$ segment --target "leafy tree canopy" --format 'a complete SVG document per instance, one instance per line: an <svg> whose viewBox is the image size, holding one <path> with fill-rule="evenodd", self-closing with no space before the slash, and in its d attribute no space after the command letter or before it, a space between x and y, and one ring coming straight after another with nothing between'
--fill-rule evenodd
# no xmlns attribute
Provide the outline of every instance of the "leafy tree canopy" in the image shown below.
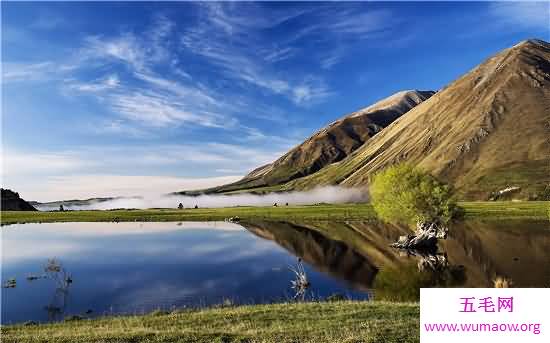
<svg viewBox="0 0 550 343"><path fill-rule="evenodd" d="M370 188L371 201L376 212L381 219L388 222L414 224L421 222L433 222L445 224L453 217L457 209L456 203L452 195L451 187L439 181L431 175L409 164L399 164L390 167L374 175Z"/></svg>

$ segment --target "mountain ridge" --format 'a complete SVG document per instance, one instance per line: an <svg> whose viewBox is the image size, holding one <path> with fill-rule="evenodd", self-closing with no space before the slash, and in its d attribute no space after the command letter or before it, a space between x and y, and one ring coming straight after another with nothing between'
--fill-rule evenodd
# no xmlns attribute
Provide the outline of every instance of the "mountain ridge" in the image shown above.
<svg viewBox="0 0 550 343"><path fill-rule="evenodd" d="M273 162L259 167L253 170L242 179L234 183L201 191L205 193L221 193L241 189L252 189L260 187L274 186L315 173L330 164L342 160L402 115L435 94L435 91L407 90L396 93L369 106L343 116L315 132L301 143L291 149L285 154ZM182 192L179 194L194 194L191 192Z"/></svg>

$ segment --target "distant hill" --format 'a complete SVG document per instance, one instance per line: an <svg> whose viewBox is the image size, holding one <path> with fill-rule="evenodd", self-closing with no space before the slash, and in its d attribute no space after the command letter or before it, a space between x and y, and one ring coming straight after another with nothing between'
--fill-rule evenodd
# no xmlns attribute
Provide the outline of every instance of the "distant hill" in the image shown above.
<svg viewBox="0 0 550 343"><path fill-rule="evenodd" d="M332 163L342 160L398 118L433 95L434 91L425 91L411 90L397 93L370 106L345 116L317 132L274 162L260 167L252 171L241 180L231 184L203 191L209 193L218 193L246 189L253 189L258 187L278 185L292 180L312 174Z"/></svg>
<svg viewBox="0 0 550 343"><path fill-rule="evenodd" d="M411 93L417 97L394 112L380 111L387 102L391 110L403 102L398 98L408 94L399 93L366 109L347 116L323 129L270 165L260 167L238 182L208 190L215 192L255 191L280 191L308 189L321 185L363 186L368 184L370 175L392 164L408 161L430 172L435 176L454 185L461 197L467 199L488 199L513 189L513 198L540 199L550 181L549 139L550 121L550 44L541 40L527 40L495 55L430 97L431 93Z"/></svg>
<svg viewBox="0 0 550 343"><path fill-rule="evenodd" d="M26 201L20 198L19 194L9 189L4 189L0 189L1 197L1 210L6 211L36 211L36 209Z"/></svg>

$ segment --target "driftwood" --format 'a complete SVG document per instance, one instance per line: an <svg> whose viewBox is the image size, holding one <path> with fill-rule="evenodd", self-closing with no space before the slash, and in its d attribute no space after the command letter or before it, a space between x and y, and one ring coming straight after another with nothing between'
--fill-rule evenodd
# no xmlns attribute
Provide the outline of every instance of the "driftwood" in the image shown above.
<svg viewBox="0 0 550 343"><path fill-rule="evenodd" d="M430 251L437 251L437 239L444 239L447 237L448 229L446 226L433 222L418 222L415 234L408 235L399 237L398 241L390 245L395 248L411 250Z"/></svg>

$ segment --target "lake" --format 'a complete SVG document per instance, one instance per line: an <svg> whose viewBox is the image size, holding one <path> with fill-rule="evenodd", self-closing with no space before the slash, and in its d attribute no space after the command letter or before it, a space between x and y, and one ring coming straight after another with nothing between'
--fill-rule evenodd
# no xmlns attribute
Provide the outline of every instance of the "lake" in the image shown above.
<svg viewBox="0 0 550 343"><path fill-rule="evenodd" d="M223 304L263 303L293 299L295 293L290 284L296 277L290 268L297 268L299 259L303 262L310 284L306 294L306 299L321 299L337 294L353 299L417 300L419 287L492 287L495 280L505 280L515 287L550 287L550 232L547 222L517 221L506 222L465 222L452 226L449 238L441 243L437 255L423 255L407 253L390 248L388 244L407 232L406 228L374 222L273 222L261 221L239 224L220 222L147 223L60 223L11 225L2 227L2 285L8 286L11 278L16 279L14 287L2 287L2 324L33 320L42 322L59 320L70 315L92 316L123 313L136 313ZM51 259L49 270L44 272Z"/></svg>

